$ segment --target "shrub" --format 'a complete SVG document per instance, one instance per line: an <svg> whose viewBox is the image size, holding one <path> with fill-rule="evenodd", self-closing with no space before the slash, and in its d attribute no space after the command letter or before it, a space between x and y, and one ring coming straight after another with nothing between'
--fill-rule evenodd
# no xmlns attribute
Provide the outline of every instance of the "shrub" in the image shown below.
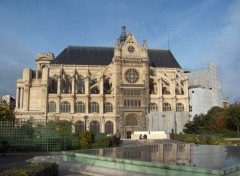
<svg viewBox="0 0 240 176"><path fill-rule="evenodd" d="M109 143L110 139L107 137L99 139L93 144L93 146L91 147L96 148L105 148L109 147Z"/></svg>
<svg viewBox="0 0 240 176"><path fill-rule="evenodd" d="M86 131L81 133L80 134L80 145L81 149L88 149L92 148L92 144L94 143L95 139L94 133L91 131Z"/></svg>
<svg viewBox="0 0 240 176"><path fill-rule="evenodd" d="M216 145L229 145L230 143L230 142L225 140L224 138L220 136L208 135L202 135L186 134L171 134L170 136L172 140L175 140L190 143L199 144Z"/></svg>
<svg viewBox="0 0 240 176"><path fill-rule="evenodd" d="M5 171L2 173L0 173L0 176L57 176L59 175L58 170L58 165L55 163L35 163L33 164L29 164L31 165L18 169L13 169Z"/></svg>

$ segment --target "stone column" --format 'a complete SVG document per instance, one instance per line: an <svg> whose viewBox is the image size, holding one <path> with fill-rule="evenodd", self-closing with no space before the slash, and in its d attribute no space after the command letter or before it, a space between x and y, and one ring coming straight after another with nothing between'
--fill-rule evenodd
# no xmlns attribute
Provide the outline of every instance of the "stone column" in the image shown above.
<svg viewBox="0 0 240 176"><path fill-rule="evenodd" d="M57 88L57 94L60 95L61 93L61 78L60 77L56 78L58 79Z"/></svg>
<svg viewBox="0 0 240 176"><path fill-rule="evenodd" d="M20 99L19 97L20 101L19 99L20 103L20 108L19 106L20 110L23 106L22 103L23 105L23 88L20 88Z"/></svg>
<svg viewBox="0 0 240 176"><path fill-rule="evenodd" d="M18 110L19 106L19 87L17 87L16 92L16 107Z"/></svg>
<svg viewBox="0 0 240 176"><path fill-rule="evenodd" d="M99 84L100 90L100 95L103 95L104 91L103 93L104 86L103 85L104 78L103 75L100 79L100 86Z"/></svg>
<svg viewBox="0 0 240 176"><path fill-rule="evenodd" d="M75 109L75 100L74 102L75 99L73 95L71 98L71 104L70 102L71 107L70 112L71 113L73 114Z"/></svg>
<svg viewBox="0 0 240 176"><path fill-rule="evenodd" d="M59 97L57 98L56 107L56 113L60 113L60 108L61 98Z"/></svg>
<svg viewBox="0 0 240 176"><path fill-rule="evenodd" d="M85 87L85 96L86 94L85 102L85 106L86 114L90 113L89 112L89 94L90 96L89 89L89 76L87 76L86 79L86 81L84 81Z"/></svg>
<svg viewBox="0 0 240 176"><path fill-rule="evenodd" d="M23 101L23 109L24 111L28 111L29 109L29 93L30 89L28 85L24 87L24 91L22 92L24 92Z"/></svg>
<svg viewBox="0 0 240 176"><path fill-rule="evenodd" d="M72 85L72 95L74 95L75 91L75 81L74 76L71 77Z"/></svg>
<svg viewBox="0 0 240 176"><path fill-rule="evenodd" d="M162 97L162 81L161 77L158 81L158 93L159 97Z"/></svg>

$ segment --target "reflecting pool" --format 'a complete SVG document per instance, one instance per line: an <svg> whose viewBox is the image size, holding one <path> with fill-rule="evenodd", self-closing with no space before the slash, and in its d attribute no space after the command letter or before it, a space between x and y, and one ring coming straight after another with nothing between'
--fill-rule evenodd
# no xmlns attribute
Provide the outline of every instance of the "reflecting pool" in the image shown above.
<svg viewBox="0 0 240 176"><path fill-rule="evenodd" d="M222 169L226 168L240 164L240 147L236 146L226 146L204 145L198 145L178 143L163 143L159 144L156 144L139 146L129 147L108 148L100 149L89 150L73 151L76 153L107 157L113 158L143 161L161 163L171 164L178 165L202 168L218 169Z"/></svg>

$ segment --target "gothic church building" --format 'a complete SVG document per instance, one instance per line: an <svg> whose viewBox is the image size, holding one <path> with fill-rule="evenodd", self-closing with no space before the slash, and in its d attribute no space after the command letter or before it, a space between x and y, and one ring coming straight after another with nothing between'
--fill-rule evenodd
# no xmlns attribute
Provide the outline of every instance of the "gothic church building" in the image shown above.
<svg viewBox="0 0 240 176"><path fill-rule="evenodd" d="M49 120L57 119L73 121L76 133L89 129L95 132L114 134L118 129L121 133L123 138L130 138L132 132L137 131L162 131L178 133L182 132L184 125L189 119L189 109L188 80L186 75L174 57L170 50L154 49L148 49L146 41L139 45L132 32L127 35L125 26L122 26L122 33L113 47L98 47L68 46L56 57L51 53L38 53L36 59L36 71L29 68L24 68L22 78L17 80L16 101L16 118L29 118Z"/></svg>

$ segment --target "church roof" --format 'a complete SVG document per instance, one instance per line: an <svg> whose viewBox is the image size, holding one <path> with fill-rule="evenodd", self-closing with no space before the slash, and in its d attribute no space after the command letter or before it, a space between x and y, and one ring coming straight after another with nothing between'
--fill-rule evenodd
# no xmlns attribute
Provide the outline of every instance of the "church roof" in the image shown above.
<svg viewBox="0 0 240 176"><path fill-rule="evenodd" d="M63 50L51 63L54 64L59 64L80 65L109 65L112 61L114 54L114 48L112 47L96 47L76 46L69 46ZM181 68L177 61L173 55L170 50L154 49L148 49L149 64L154 67L158 67L177 68Z"/></svg>

